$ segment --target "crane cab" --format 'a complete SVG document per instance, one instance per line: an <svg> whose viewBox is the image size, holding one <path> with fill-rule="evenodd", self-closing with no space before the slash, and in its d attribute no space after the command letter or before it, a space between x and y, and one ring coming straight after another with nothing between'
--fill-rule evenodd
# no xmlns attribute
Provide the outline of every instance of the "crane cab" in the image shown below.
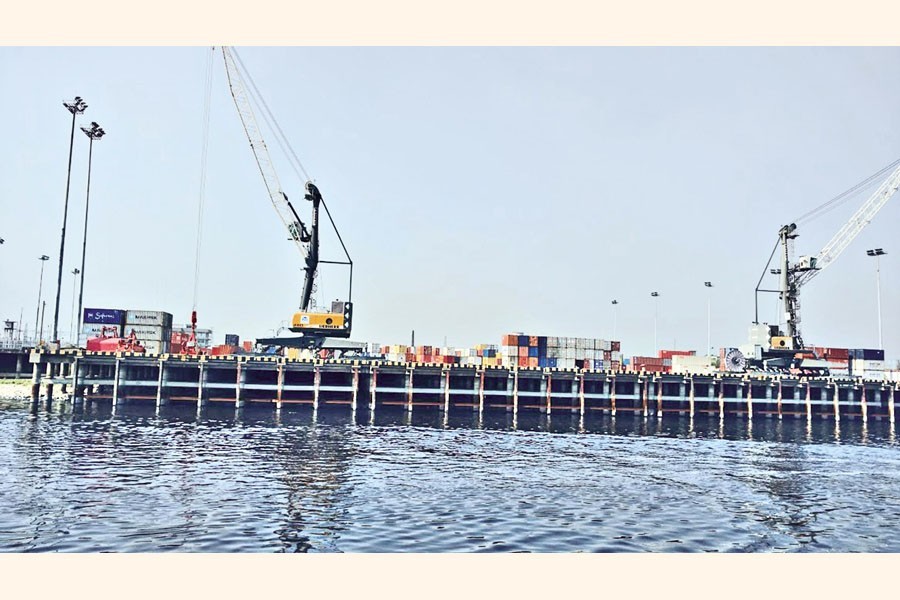
<svg viewBox="0 0 900 600"><path fill-rule="evenodd" d="M352 317L352 302L333 301L331 306L331 310L327 312L321 312L301 311L294 314L292 320L290 330L296 333L302 333L307 336L316 335L350 338Z"/></svg>

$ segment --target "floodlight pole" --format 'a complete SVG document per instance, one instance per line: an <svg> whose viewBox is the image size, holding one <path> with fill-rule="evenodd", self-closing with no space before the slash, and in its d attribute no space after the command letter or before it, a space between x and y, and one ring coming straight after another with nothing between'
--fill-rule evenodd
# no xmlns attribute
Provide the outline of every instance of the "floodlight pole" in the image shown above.
<svg viewBox="0 0 900 600"><path fill-rule="evenodd" d="M70 146L67 173L67 180L62 228L58 270L58 276L53 325L52 341L59 345L58 331L59 313L63 268L69 192L70 191L71 171L73 152L75 122L76 116L83 113L87 107L87 105L80 96L76 96L73 102L63 102L64 107L72 114L72 123L70 137Z"/></svg>
<svg viewBox="0 0 900 600"><path fill-rule="evenodd" d="M82 131L90 138L89 149L89 153L86 200L83 239L83 245L80 286L78 300L78 331L81 332L83 317L82 311L83 305L83 288L85 276L86 244L88 229L88 223L89 205L93 141L103 138L105 131L95 122L92 123L90 128L82 127Z"/></svg>

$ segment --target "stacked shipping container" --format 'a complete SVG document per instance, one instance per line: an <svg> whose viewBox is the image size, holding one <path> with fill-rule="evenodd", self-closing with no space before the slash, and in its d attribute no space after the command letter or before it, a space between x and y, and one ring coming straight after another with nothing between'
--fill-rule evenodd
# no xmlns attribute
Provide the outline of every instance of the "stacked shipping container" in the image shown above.
<svg viewBox="0 0 900 600"><path fill-rule="evenodd" d="M84 348L88 339L100 336L104 326L109 333L109 328L114 328L116 336L122 336L122 327L125 316L125 311L117 309L89 308L83 310L82 328L79 336L78 345Z"/></svg>
<svg viewBox="0 0 900 600"><path fill-rule="evenodd" d="M516 333L504 335L501 340L500 357L506 364L521 367L586 369L601 370L613 370L621 368L622 362L620 342L600 339L525 335Z"/></svg>
<svg viewBox="0 0 900 600"><path fill-rule="evenodd" d="M122 333L128 337L133 331L146 352L160 354L169 352L169 346L172 335L172 314L161 311L127 310L125 316L125 325Z"/></svg>

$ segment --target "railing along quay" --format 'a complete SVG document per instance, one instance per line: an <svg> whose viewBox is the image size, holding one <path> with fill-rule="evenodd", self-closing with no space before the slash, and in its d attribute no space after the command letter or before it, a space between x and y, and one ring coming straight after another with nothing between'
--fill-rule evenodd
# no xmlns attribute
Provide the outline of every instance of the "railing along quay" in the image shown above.
<svg viewBox="0 0 900 600"><path fill-rule="evenodd" d="M47 402L52 402L55 385L68 401L153 402L159 407L172 403L193 403L199 408L215 403L233 404L237 409L252 405L270 406L277 410L292 405L308 405L315 409L331 407L373 412L382 407L398 407L407 411L432 409L446 412L458 410L491 411L592 414L631 414L645 417L672 414L695 416L773 417L894 420L894 405L899 383L851 378L801 378L782 375L727 373L695 374L491 367L355 360L302 360L250 355L189 357L185 356L63 350L55 352L34 352L29 356L32 367L32 402L38 404L42 384Z"/></svg>

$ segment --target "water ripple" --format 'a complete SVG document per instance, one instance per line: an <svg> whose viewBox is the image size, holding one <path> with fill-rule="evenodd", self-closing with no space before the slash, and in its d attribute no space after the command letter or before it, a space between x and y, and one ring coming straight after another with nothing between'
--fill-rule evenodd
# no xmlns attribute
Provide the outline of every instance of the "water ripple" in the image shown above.
<svg viewBox="0 0 900 600"><path fill-rule="evenodd" d="M33 415L19 402L0 401L0 463L0 550L17 552L617 552L900 551L894 533L900 525L900 458L889 423L844 423L764 420L759 422L699 420L560 416L462 415L447 419L435 412L384 411L372 421L357 422L348 414L295 410L276 415L263 409L236 412L216 406L198 417L194 408L167 407L159 414L147 406L101 407L73 413L70 407Z"/></svg>

